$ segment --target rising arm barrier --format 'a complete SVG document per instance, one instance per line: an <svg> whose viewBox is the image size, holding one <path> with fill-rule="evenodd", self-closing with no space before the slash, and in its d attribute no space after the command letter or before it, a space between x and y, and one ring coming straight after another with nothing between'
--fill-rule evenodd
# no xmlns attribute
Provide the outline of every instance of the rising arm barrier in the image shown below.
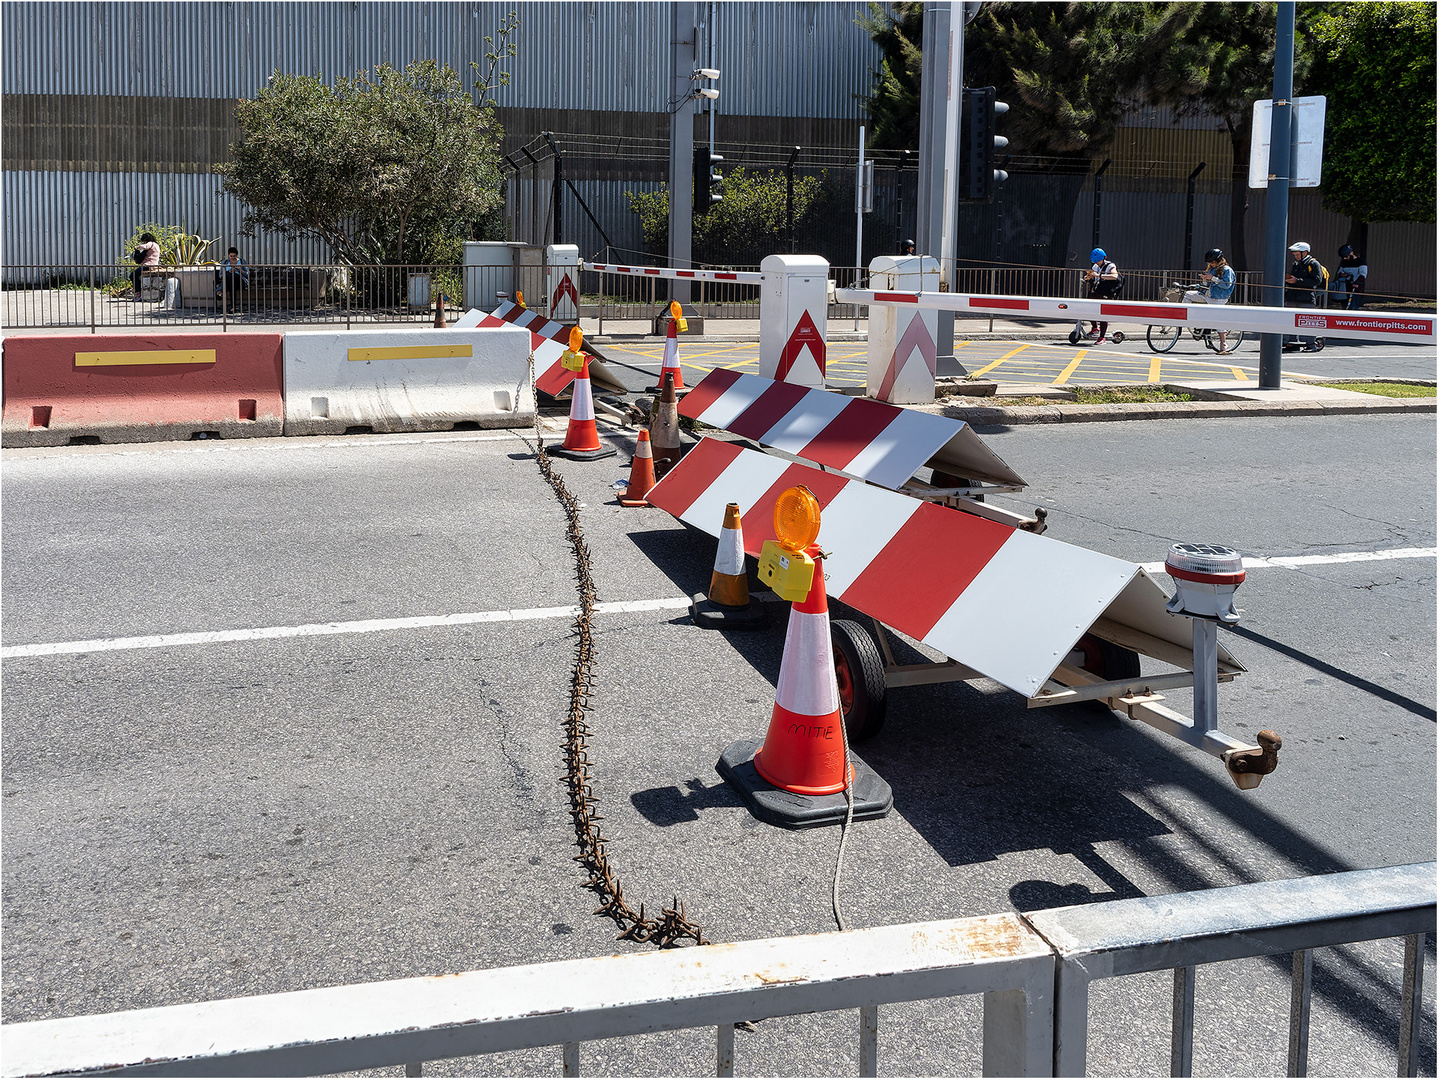
<svg viewBox="0 0 1439 1080"><path fill-rule="evenodd" d="M1083 1075L1089 984L1096 978L1175 968L1174 1057L1175 1075L1186 1075L1193 1032L1193 969L1197 964L1291 952L1295 953L1289 1075L1304 1075L1313 948L1403 935L1406 949L1398 1055L1398 1075L1414 1075L1414 1037L1421 1017L1423 936L1435 930L1434 862L1040 911L718 945L665 952L601 957L9 1025L4 1026L5 1075L43 1076L102 1072L131 1075L313 1075L404 1064L408 1075L420 1075L422 1061L560 1045L564 1076L579 1076L581 1041L713 1025L717 1027L717 1076L734 1075L734 1024L755 1018L859 1008L858 1075L878 1074L878 1005L970 994L983 994L983 1067L985 1075Z"/></svg>
<svg viewBox="0 0 1439 1080"><path fill-rule="evenodd" d="M938 310L972 315L1064 321L1097 320L1124 320L1142 323L1187 326L1213 326L1220 311L1225 328L1257 333L1284 334L1305 333L1324 337L1351 338L1413 344L1436 344L1436 317L1377 311L1332 311L1323 309L1198 305L1076 298L1057 298L946 293L910 293L835 288L832 298L837 303L880 305Z"/></svg>

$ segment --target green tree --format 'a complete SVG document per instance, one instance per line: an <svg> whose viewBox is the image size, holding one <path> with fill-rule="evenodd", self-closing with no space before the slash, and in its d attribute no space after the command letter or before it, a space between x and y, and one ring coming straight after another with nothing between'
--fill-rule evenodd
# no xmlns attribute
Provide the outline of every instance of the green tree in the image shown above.
<svg viewBox="0 0 1439 1080"><path fill-rule="evenodd" d="M1306 90L1326 96L1325 160L1322 179L1323 207L1364 223L1380 221L1435 223L1436 167L1435 6L1427 2L1380 2L1325 5L1312 26L1318 53Z"/></svg>
<svg viewBox="0 0 1439 1080"><path fill-rule="evenodd" d="M1231 179L1229 262L1241 270L1249 266L1244 236L1249 200L1248 178L1254 101L1271 98L1273 89L1276 7L1275 3L1237 2L1213 3L1188 1L1147 6L1148 28L1143 36L1141 58L1147 75L1143 95L1154 103L1172 107L1178 115L1209 115L1221 120L1230 140L1234 164ZM1312 28L1319 6L1305 4L1297 6L1294 61L1295 86L1303 86L1313 59Z"/></svg>
<svg viewBox="0 0 1439 1080"><path fill-rule="evenodd" d="M1043 167L1054 174L1042 220L1048 225L1049 264L1066 265L1068 244L1080 189L1093 161L1108 148L1129 101L1133 100L1144 77L1141 46L1146 27L1146 5L1126 3L1045 3L999 2L985 4L966 32L965 83L970 86L995 85L999 98L1011 104L1000 128L1016 154L1044 158Z"/></svg>
<svg viewBox="0 0 1439 1080"><path fill-rule="evenodd" d="M787 179L783 171L752 172L737 166L724 175L723 199L706 213L693 216L692 240L695 262L736 265L759 261L760 257L781 250L788 238ZM639 216L646 249L663 260L668 242L669 190L662 188L653 192L624 192L631 210ZM810 228L826 202L825 177L794 176L794 217L796 233Z"/></svg>
<svg viewBox="0 0 1439 1080"><path fill-rule="evenodd" d="M913 150L918 147L922 52L923 6L914 0L900 0L888 9L871 0L868 13L855 20L882 50L880 69L874 73L874 84L870 94L860 96L869 118L867 144L870 148L885 150Z"/></svg>
<svg viewBox="0 0 1439 1080"><path fill-rule="evenodd" d="M488 78L478 80L479 104L451 68L426 59L399 71L386 64L327 86L321 77L274 74L254 100L241 100L236 107L242 139L230 148L231 160L221 168L224 190L245 203L245 234L261 226L291 238L314 237L329 245L339 259L353 263L427 263L447 240L470 235L473 223L493 218L503 201L499 146L502 133L493 104L484 95L504 77L492 64Z"/></svg>

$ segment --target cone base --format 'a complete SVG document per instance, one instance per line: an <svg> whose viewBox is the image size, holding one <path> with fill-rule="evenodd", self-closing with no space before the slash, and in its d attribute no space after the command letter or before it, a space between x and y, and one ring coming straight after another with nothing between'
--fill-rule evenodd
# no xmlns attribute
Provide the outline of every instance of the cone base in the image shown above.
<svg viewBox="0 0 1439 1080"><path fill-rule="evenodd" d="M627 491L618 496L617 500L620 506L629 508L650 507L654 506L646 498L630 499Z"/></svg>
<svg viewBox="0 0 1439 1080"><path fill-rule="evenodd" d="M844 823L847 810L844 792L819 796L798 795L775 787L758 774L752 760L763 745L762 738L735 741L724 750L717 765L717 771L735 790L755 817L770 824L788 828L806 828ZM849 760L854 777L851 789L854 803L853 818L859 820L884 817L894 805L891 787L851 750Z"/></svg>
<svg viewBox="0 0 1439 1080"><path fill-rule="evenodd" d="M695 624L702 627L721 630L742 630L759 629L768 625L769 617L763 606L753 600L745 606L735 606L720 604L710 600L706 593L696 593L692 598L690 609Z"/></svg>
<svg viewBox="0 0 1439 1080"><path fill-rule="evenodd" d="M589 461L614 456L618 453L617 447L602 445L598 448L593 450L574 450L561 447L546 447L547 453L551 456L557 456L575 460Z"/></svg>

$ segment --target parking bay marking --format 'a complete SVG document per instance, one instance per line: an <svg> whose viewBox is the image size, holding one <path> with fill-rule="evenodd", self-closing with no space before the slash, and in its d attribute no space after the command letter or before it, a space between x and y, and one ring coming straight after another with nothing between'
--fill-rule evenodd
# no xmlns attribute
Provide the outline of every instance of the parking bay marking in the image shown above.
<svg viewBox="0 0 1439 1080"><path fill-rule="evenodd" d="M202 632L20 645L0 648L0 658L6 659L222 643L254 640L337 635L490 623L523 622L575 617L580 612L577 605L464 613L456 614ZM1433 559L1439 550L1431 547L1315 555L1244 558L1245 569L1305 567L1315 565L1410 559ZM683 610L691 606L689 597L668 597L642 600L596 603L595 612L601 614ZM1151 573L1162 573L1164 563L1140 564Z"/></svg>

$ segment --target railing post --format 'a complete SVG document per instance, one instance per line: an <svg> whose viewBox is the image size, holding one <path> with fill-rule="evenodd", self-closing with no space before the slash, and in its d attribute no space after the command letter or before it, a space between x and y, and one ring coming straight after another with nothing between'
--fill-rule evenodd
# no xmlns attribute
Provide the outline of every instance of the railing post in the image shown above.
<svg viewBox="0 0 1439 1080"><path fill-rule="evenodd" d="M96 333L95 275L95 269L92 264L89 268L89 287L90 309L90 326L92 334Z"/></svg>
<svg viewBox="0 0 1439 1080"><path fill-rule="evenodd" d="M1017 989L987 992L983 996L982 1072L984 1076L1030 1077L1059 1075L1055 1070L1059 1055L1056 1022L1056 971L1054 957L1047 955L1029 961L1022 986ZM1081 980L1084 999L1082 1008L1087 1008L1087 980ZM1081 1057L1079 1075L1083 1075L1083 1062Z"/></svg>
<svg viewBox="0 0 1439 1080"><path fill-rule="evenodd" d="M716 1077L734 1077L734 1023L722 1023L717 1026L717 1054Z"/></svg>
<svg viewBox="0 0 1439 1080"><path fill-rule="evenodd" d="M1195 982L1196 968L1192 965L1173 969L1173 992L1170 1075L1174 1077L1191 1077L1192 1069Z"/></svg>
<svg viewBox="0 0 1439 1080"><path fill-rule="evenodd" d="M877 1055L877 1034L878 1006L865 1006L860 1008L860 1034L858 1076L863 1077L878 1077Z"/></svg>
<svg viewBox="0 0 1439 1080"><path fill-rule="evenodd" d="M1415 1050L1415 1041L1422 1022L1422 988L1425 934L1421 933L1405 937L1405 950L1397 1067L1397 1075L1401 1077L1416 1077L1417 1057Z"/></svg>
<svg viewBox="0 0 1439 1080"><path fill-rule="evenodd" d="M1293 954L1293 969L1291 991L1290 1033L1287 1077L1306 1077L1310 1027L1310 1007L1313 966L1313 950L1296 950Z"/></svg>
<svg viewBox="0 0 1439 1080"><path fill-rule="evenodd" d="M1058 1077L1084 1077L1087 1053L1087 1021L1089 990L1089 980L1082 966L1061 959L1057 962L1054 1013L1053 1076Z"/></svg>

